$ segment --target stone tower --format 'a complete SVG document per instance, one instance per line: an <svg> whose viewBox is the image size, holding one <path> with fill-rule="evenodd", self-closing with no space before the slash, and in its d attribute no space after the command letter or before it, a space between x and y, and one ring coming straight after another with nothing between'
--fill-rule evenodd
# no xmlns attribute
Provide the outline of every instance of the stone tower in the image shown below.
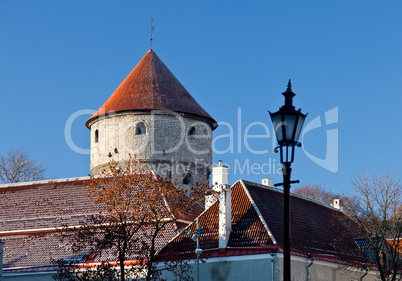
<svg viewBox="0 0 402 281"><path fill-rule="evenodd" d="M195 100L160 59L151 48L143 58L104 104L85 124L91 131L91 157L90 164L91 172L95 175L108 168L108 163L113 159L121 166L126 165L130 154L140 160L161 176L176 179L180 185L190 184L203 181L211 172L212 158L212 132L217 126L216 122Z"/></svg>

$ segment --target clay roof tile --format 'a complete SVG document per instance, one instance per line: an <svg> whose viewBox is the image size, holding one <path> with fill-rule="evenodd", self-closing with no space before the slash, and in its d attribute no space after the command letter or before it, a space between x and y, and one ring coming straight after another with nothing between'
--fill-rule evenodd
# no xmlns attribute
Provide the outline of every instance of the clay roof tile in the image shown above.
<svg viewBox="0 0 402 281"><path fill-rule="evenodd" d="M232 229L227 250L231 248L251 247L254 254L256 247L264 248L268 245L283 245L283 192L278 189L239 179L232 187L231 203L232 213ZM292 238L291 243L292 251L300 251L313 254L321 254L330 255L357 261L365 261L366 259L357 249L350 231L356 232L355 225L341 212L329 206L315 202L303 197L292 194L290 199L291 203L291 218ZM200 247L204 250L218 248L219 236L218 232L219 224L219 201L215 203L198 217L199 223L203 230L200 240ZM185 234L180 234L173 239L160 251L161 255L173 252L192 252L195 248L195 243ZM195 233L196 223L194 222L186 228ZM272 235L265 228L263 222L266 222ZM273 236L277 242L277 244L272 241Z"/></svg>
<svg viewBox="0 0 402 281"><path fill-rule="evenodd" d="M190 94L156 54L151 48L147 53L99 110L86 122L86 126L90 128L91 122L97 118L113 113L129 111L169 110L171 111L196 115L207 119L214 130L217 126L217 123L197 102Z"/></svg>

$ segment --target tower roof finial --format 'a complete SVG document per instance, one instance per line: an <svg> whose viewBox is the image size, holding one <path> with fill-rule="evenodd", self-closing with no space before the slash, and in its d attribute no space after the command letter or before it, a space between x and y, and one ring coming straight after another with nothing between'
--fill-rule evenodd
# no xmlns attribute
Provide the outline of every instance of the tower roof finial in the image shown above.
<svg viewBox="0 0 402 281"><path fill-rule="evenodd" d="M151 25L150 40L150 48L152 51L152 46L153 36L152 32L156 29L155 28L153 25L153 18L151 18Z"/></svg>
<svg viewBox="0 0 402 281"><path fill-rule="evenodd" d="M291 79L289 79L288 84L288 89L291 89L292 85L291 84Z"/></svg>

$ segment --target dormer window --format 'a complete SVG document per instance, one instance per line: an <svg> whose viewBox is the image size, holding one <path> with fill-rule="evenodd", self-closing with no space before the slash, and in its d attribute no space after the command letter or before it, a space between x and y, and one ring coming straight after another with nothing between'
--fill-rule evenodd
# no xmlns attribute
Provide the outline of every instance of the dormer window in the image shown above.
<svg viewBox="0 0 402 281"><path fill-rule="evenodd" d="M194 126L191 126L188 131L188 136L192 136L196 134L196 130Z"/></svg>
<svg viewBox="0 0 402 281"><path fill-rule="evenodd" d="M191 183L191 174L187 173L186 173L183 178L183 184L188 185Z"/></svg>
<svg viewBox="0 0 402 281"><path fill-rule="evenodd" d="M136 127L135 134L138 135L142 135L146 134L146 129L145 125L141 122L137 124Z"/></svg>
<svg viewBox="0 0 402 281"><path fill-rule="evenodd" d="M95 130L95 143L98 143L99 139L99 134L98 130Z"/></svg>

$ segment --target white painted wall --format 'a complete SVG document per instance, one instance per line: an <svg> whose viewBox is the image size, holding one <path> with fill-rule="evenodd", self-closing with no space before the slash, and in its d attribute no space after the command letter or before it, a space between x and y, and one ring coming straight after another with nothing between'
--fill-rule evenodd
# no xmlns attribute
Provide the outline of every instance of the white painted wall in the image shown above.
<svg viewBox="0 0 402 281"><path fill-rule="evenodd" d="M177 178L179 185L188 171L191 175L191 183L204 182L211 171L212 161L212 130L210 124L203 119L197 119L195 116L166 111L153 111L149 113L143 112L136 112L120 113L95 120L91 125L91 153L90 164L91 172L95 175L108 168L108 164L112 159L125 167L129 158L129 154L147 164L162 177L166 177L166 172L170 169L172 178ZM135 135L135 128L138 123L143 123L146 128L146 135ZM195 127L195 135L188 135L191 127ZM95 133L98 129L98 142L95 142Z"/></svg>
<svg viewBox="0 0 402 281"><path fill-rule="evenodd" d="M270 255L272 254L260 254L262 255L242 256L207 259L205 263L200 263L200 281L257 281L283 281L283 272L282 270L283 258L282 254ZM346 281L359 280L364 275L365 271L360 268L350 267L334 263L316 260L310 268L309 280L307 280L307 267L312 260L302 257L292 256L292 266L291 281ZM378 276L376 271L369 271L368 275L364 277L363 281L378 281ZM192 268L190 274L196 281L196 264L194 260L190 260ZM173 280L172 274L165 271L163 276L169 278L168 280Z"/></svg>
<svg viewBox="0 0 402 281"><path fill-rule="evenodd" d="M210 258L204 263L200 262L200 281L244 281L273 280L273 257L269 254L265 254L261 255L218 258ZM193 269L188 274L193 277L195 281L197 281L196 274L196 264L193 259L189 262ZM174 280L171 272L164 271L163 277L168 278L168 280Z"/></svg>
<svg viewBox="0 0 402 281"><path fill-rule="evenodd" d="M200 281L283 281L282 260L282 254L270 255L272 254L255 255L215 258L205 259L206 263L200 262ZM339 264L316 260L310 268L310 278L307 280L307 266L311 262L308 258L292 256L292 271L291 275L292 281L345 281L359 280L364 275L365 271L361 268L349 267ZM7 273L3 274L3 281L53 281L52 276L56 272L51 271L47 272L17 273ZM369 274L362 280L367 281L375 281L380 280L376 271L369 271ZM195 260L188 261L192 269L187 273L196 280L196 264ZM175 280L172 273L167 271L163 271L163 277L169 280ZM166 264L162 263L159 268L164 268Z"/></svg>
<svg viewBox="0 0 402 281"><path fill-rule="evenodd" d="M57 272L53 271L50 271L46 272L41 272L21 273L7 273L3 274L3 281L53 281L55 280L51 277Z"/></svg>

